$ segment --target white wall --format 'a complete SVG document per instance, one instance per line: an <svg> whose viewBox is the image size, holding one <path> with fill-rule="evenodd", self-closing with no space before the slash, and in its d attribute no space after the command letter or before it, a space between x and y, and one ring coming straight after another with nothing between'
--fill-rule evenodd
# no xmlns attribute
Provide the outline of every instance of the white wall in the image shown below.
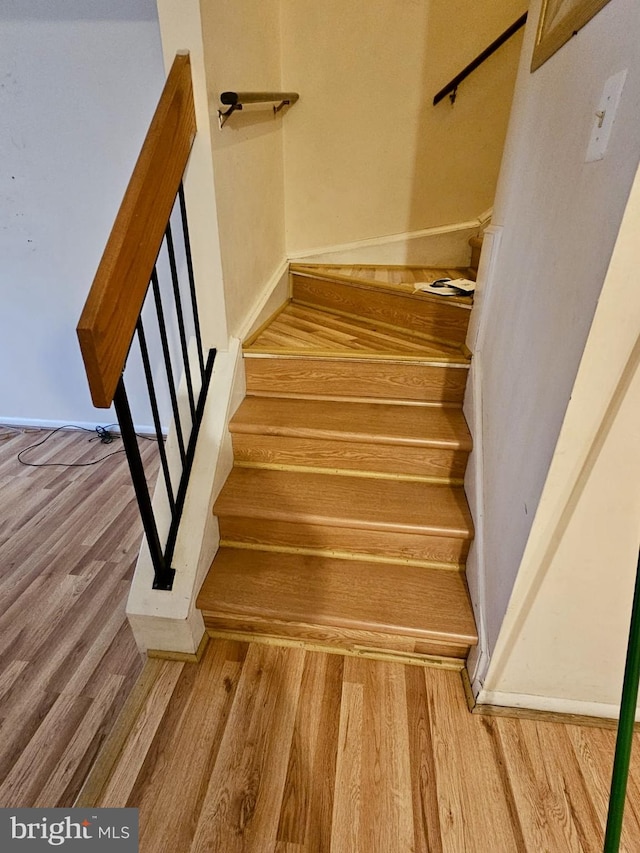
<svg viewBox="0 0 640 853"><path fill-rule="evenodd" d="M289 255L311 255L333 246L472 220L492 205L521 43L521 33L505 45L461 86L455 107L447 99L433 108L433 95L527 9L525 0L505 0L500 3L478 3L471 0L353 0L347 4L338 0L282 0L283 85L300 93L300 100L284 119L287 243ZM399 262L419 260L405 255Z"/></svg>
<svg viewBox="0 0 640 853"><path fill-rule="evenodd" d="M640 534L640 307L637 273L640 262L640 169L631 193L527 547L480 701L614 716L620 697Z"/></svg>
<svg viewBox="0 0 640 853"><path fill-rule="evenodd" d="M613 0L535 74L528 73L540 1L532 3L492 222L501 229L499 250L479 298L483 314L472 327L483 331L474 357L480 378L472 419L481 405L483 492L483 554L468 566L471 574L485 566L486 611L482 615L486 623L488 651L494 649L540 499L640 155L637 120L640 103L640 57L636 47L640 10L635 0ZM604 80L625 67L629 71L606 159L588 164L584 159Z"/></svg>
<svg viewBox="0 0 640 853"><path fill-rule="evenodd" d="M6 0L0 6L0 149L2 155L0 211L0 289L2 300L0 315L0 422L106 423L113 416L92 406L74 329L164 81L157 15L154 0L56 0Z"/></svg>
<svg viewBox="0 0 640 853"><path fill-rule="evenodd" d="M247 109L234 115L221 131L218 126L217 111L221 91L278 91L282 89L281 69L280 0L239 0L233 3L211 3L202 1L201 6L204 55L211 110L211 129L220 243L229 334L236 335L242 330L265 288L279 280L285 260L283 143L283 122L289 118L281 113L275 118L270 104Z"/></svg>

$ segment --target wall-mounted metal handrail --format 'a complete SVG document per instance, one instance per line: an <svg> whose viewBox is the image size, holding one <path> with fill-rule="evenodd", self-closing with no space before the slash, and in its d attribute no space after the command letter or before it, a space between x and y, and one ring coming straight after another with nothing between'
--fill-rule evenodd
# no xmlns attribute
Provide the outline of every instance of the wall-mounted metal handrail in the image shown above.
<svg viewBox="0 0 640 853"><path fill-rule="evenodd" d="M225 111L218 110L219 124L221 129L232 113L239 110L242 110L244 105L264 103L274 103L273 110L274 115L284 108L284 106L293 105L299 98L299 94L294 92L237 92L227 91L220 94L220 102L224 105L230 108Z"/></svg>
<svg viewBox="0 0 640 853"><path fill-rule="evenodd" d="M433 97L433 105L435 106L448 95L452 104L455 103L458 85L462 82L503 44L507 41L520 29L525 25L527 18L527 12L520 17L498 37L457 75Z"/></svg>

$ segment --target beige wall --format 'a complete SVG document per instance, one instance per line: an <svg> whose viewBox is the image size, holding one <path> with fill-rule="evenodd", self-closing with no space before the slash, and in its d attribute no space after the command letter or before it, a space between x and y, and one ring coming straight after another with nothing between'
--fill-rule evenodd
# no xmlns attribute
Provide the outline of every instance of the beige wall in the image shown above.
<svg viewBox="0 0 640 853"><path fill-rule="evenodd" d="M254 308L257 296L283 263L285 256L283 146L283 115L274 118L271 107L253 108L234 115L223 130L219 130L216 111L220 92L227 90L244 91L281 90L280 0L242 0L219 2L201 1L201 8L205 63L211 110L211 132L221 252L229 334L236 334Z"/></svg>
<svg viewBox="0 0 640 853"><path fill-rule="evenodd" d="M370 238L400 234L473 219L492 204L521 42L518 34L461 86L454 108L447 100L435 108L431 104L434 93L523 12L527 4L521 0L479 4L470 0L323 0L282 0L283 81L286 88L300 91L301 100L285 119L285 158L287 249L293 255Z"/></svg>

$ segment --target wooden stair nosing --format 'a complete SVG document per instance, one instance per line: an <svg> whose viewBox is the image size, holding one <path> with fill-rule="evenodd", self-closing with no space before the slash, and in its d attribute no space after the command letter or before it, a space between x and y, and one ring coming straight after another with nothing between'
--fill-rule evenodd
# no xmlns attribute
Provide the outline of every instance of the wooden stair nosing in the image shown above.
<svg viewBox="0 0 640 853"><path fill-rule="evenodd" d="M468 365L437 364L364 360L349 360L285 356L251 356L245 353L245 368L248 393L277 392L279 396L306 395L317 396L319 387L324 397L349 397L436 403L461 403L465 393Z"/></svg>
<svg viewBox="0 0 640 853"><path fill-rule="evenodd" d="M241 550L269 551L281 554L297 554L321 557L328 557L348 561L375 562L393 565L411 566L438 571L444 571L465 572L465 565L461 563L442 562L419 559L413 559L389 556L381 554L363 554L353 552L309 547L280 545L272 546L254 541L235 541L221 537L219 547Z"/></svg>
<svg viewBox="0 0 640 853"><path fill-rule="evenodd" d="M221 547L198 597L197 606L203 611L240 617L252 616L355 630L402 635L415 638L474 645L477 637L464 577L460 573L433 571L412 567L370 562L354 563L328 557L317 557L269 552L251 553ZM397 594L400 588L405 594L401 600Z"/></svg>
<svg viewBox="0 0 640 853"><path fill-rule="evenodd" d="M293 619L264 616L257 614L200 608L206 629L218 632L223 631L261 634L276 639L281 637L309 642L321 642L330 643L339 647L384 648L406 654L439 655L447 657L466 658L471 648L477 645L477 639L473 640L426 636L395 630L360 628L328 622L307 622Z"/></svg>
<svg viewBox="0 0 640 853"><path fill-rule="evenodd" d="M283 470L300 470L316 473L325 472L340 476L345 475L383 479L409 480L462 486L469 452L436 448L421 448L387 445L363 445L344 443L326 442L316 439L289 439L280 437L233 434L234 464L240 467L262 467ZM389 454L381 452L389 449L393 452Z"/></svg>
<svg viewBox="0 0 640 853"><path fill-rule="evenodd" d="M285 621L235 618L228 615L220 618L214 614L203 613L205 627L209 636L227 638L245 642L261 642L271 645L288 645L303 646L312 651L349 655L393 662L460 669L469 654L470 646L418 640L397 635L378 634L374 632L356 632L343 629L291 623Z"/></svg>
<svg viewBox="0 0 640 853"><path fill-rule="evenodd" d="M297 392L282 390L263 390L255 388L247 391L247 398L251 397L265 399L284 399L300 401L333 402L352 402L370 404L385 404L404 407L429 408L460 409L461 401L444 402L414 399L401 399L381 396L377 397L371 396L360 396L345 394L326 394Z"/></svg>
<svg viewBox="0 0 640 853"><path fill-rule="evenodd" d="M371 529L357 529L344 527L301 524L294 521L276 521L250 517L218 516L221 541L227 546L237 548L254 548L258 550L289 550L329 554L340 554L346 559L377 559L381 557L391 562L411 564L449 566L451 570L458 570L464 563L472 540L455 537L408 533Z"/></svg>
<svg viewBox="0 0 640 853"><path fill-rule="evenodd" d="M420 482L388 480L381 481L349 476L333 477L329 474L242 468L234 467L214 506L214 512L219 518L231 516L302 524L397 533L443 536L449 538L471 539L473 535L473 525L462 488Z"/></svg>
<svg viewBox="0 0 640 853"><path fill-rule="evenodd" d="M471 362L470 358L466 356L452 360L420 354L412 354L406 355L373 351L318 351L299 349L294 349L283 351L266 347L262 349L248 349L243 352L244 361L263 360L269 360L321 362L328 362L352 366L361 364L410 366L425 368L431 367L443 369L457 369L465 371L469 370Z"/></svg>
<svg viewBox="0 0 640 853"><path fill-rule="evenodd" d="M429 409L387 405L383 403L371 404L338 402L298 401L288 399L247 397L231 419L229 426L230 432L235 435L281 436L290 438L323 439L338 442L355 442L374 445L379 444L466 451L472 450L471 436L462 411L436 408Z"/></svg>

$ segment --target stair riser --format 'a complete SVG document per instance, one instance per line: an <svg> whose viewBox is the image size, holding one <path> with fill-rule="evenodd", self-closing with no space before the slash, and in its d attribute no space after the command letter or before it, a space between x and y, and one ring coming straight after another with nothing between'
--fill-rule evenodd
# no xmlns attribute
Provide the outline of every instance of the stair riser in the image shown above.
<svg viewBox="0 0 640 853"><path fill-rule="evenodd" d="M385 657L385 651L390 657L395 653L424 663L429 656L449 658L464 661L470 650L470 645L421 640L370 631L364 631L286 622L277 620L255 619L248 617L211 613L204 610L203 615L206 628L215 636L243 634L276 642L280 640L291 641L302 641L310 645L355 654L368 651L373 656L377 650L381 653L378 657Z"/></svg>
<svg viewBox="0 0 640 853"><path fill-rule="evenodd" d="M369 472L411 478L420 477L459 481L463 479L469 452L436 448L430 448L356 442L349 442L267 435L235 434L233 438L234 459L242 464L273 465Z"/></svg>
<svg viewBox="0 0 640 853"><path fill-rule="evenodd" d="M381 362L338 361L330 359L245 358L247 390L248 394L275 393L285 396L292 394L331 396L343 398L369 398L429 403L462 403L464 396L468 371L465 367L437 366Z"/></svg>
<svg viewBox="0 0 640 853"><path fill-rule="evenodd" d="M338 552L370 557L406 560L458 566L464 564L471 540L442 536L349 528L315 524L264 520L252 518L221 516L219 522L221 540L228 544L309 549L330 553Z"/></svg>
<svg viewBox="0 0 640 853"><path fill-rule="evenodd" d="M364 287L308 277L293 273L292 278L292 300L326 309L337 311L412 330L438 339L459 343L465 342L470 312L469 308L444 301L438 302L400 293L391 293L371 287Z"/></svg>

